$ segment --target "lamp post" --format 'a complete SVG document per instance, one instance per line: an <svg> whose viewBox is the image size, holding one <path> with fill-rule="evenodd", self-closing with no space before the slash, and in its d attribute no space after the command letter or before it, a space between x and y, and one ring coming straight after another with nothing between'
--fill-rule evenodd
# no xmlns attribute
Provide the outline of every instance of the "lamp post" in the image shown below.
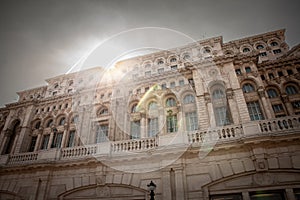
<svg viewBox="0 0 300 200"><path fill-rule="evenodd" d="M152 179L151 181L147 186L150 191L150 200L155 200L154 197L155 195L154 191L156 188L156 184L152 182Z"/></svg>

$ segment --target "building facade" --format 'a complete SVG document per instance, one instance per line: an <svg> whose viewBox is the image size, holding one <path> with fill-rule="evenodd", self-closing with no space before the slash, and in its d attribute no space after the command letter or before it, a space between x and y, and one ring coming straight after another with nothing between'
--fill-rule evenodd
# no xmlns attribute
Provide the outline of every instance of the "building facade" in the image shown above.
<svg viewBox="0 0 300 200"><path fill-rule="evenodd" d="M18 92L19 100L0 109L0 199L52 200L83 199L133 199L137 200L150 199L147 185L152 181L156 184L155 199L160 200L226 200L256 200L260 199L293 200L300 200L300 45L290 49L285 41L285 30L275 31L223 43L222 37L211 38L173 49L158 52L121 61L109 69L99 67L46 79L47 86Z"/></svg>

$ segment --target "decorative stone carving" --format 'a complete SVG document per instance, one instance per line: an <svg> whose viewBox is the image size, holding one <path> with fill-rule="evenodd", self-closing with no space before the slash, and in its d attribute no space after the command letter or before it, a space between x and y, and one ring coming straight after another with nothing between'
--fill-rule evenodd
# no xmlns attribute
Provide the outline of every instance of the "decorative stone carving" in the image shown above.
<svg viewBox="0 0 300 200"><path fill-rule="evenodd" d="M258 185L262 186L266 185L270 185L274 184L275 181L274 180L273 176L272 176L268 173L256 173L258 174L254 174L253 177L253 182L257 184Z"/></svg>

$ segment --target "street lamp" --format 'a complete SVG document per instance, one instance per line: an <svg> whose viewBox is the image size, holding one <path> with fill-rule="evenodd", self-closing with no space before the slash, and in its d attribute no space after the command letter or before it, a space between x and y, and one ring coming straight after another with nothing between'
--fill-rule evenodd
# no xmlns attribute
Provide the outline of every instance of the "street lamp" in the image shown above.
<svg viewBox="0 0 300 200"><path fill-rule="evenodd" d="M156 188L156 184L152 182L152 179L151 181L147 186L150 191L150 200L155 200L154 197L155 195L154 191Z"/></svg>

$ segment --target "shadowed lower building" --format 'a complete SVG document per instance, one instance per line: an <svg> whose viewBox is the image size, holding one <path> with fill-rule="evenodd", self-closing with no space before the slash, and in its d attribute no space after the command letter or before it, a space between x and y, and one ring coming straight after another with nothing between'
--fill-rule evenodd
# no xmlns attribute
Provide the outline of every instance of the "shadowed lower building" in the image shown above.
<svg viewBox="0 0 300 200"><path fill-rule="evenodd" d="M112 69L94 68L47 79L47 86L18 92L19 100L0 108L0 199L44 199L53 200L82 199L139 200L150 199L147 185L152 181L156 184L155 199L160 200L209 200L258 200L262 199L289 200L300 200L300 84L300 46L289 48L285 41L283 29L223 43L222 37L216 37L168 50L128 59L118 62Z"/></svg>

